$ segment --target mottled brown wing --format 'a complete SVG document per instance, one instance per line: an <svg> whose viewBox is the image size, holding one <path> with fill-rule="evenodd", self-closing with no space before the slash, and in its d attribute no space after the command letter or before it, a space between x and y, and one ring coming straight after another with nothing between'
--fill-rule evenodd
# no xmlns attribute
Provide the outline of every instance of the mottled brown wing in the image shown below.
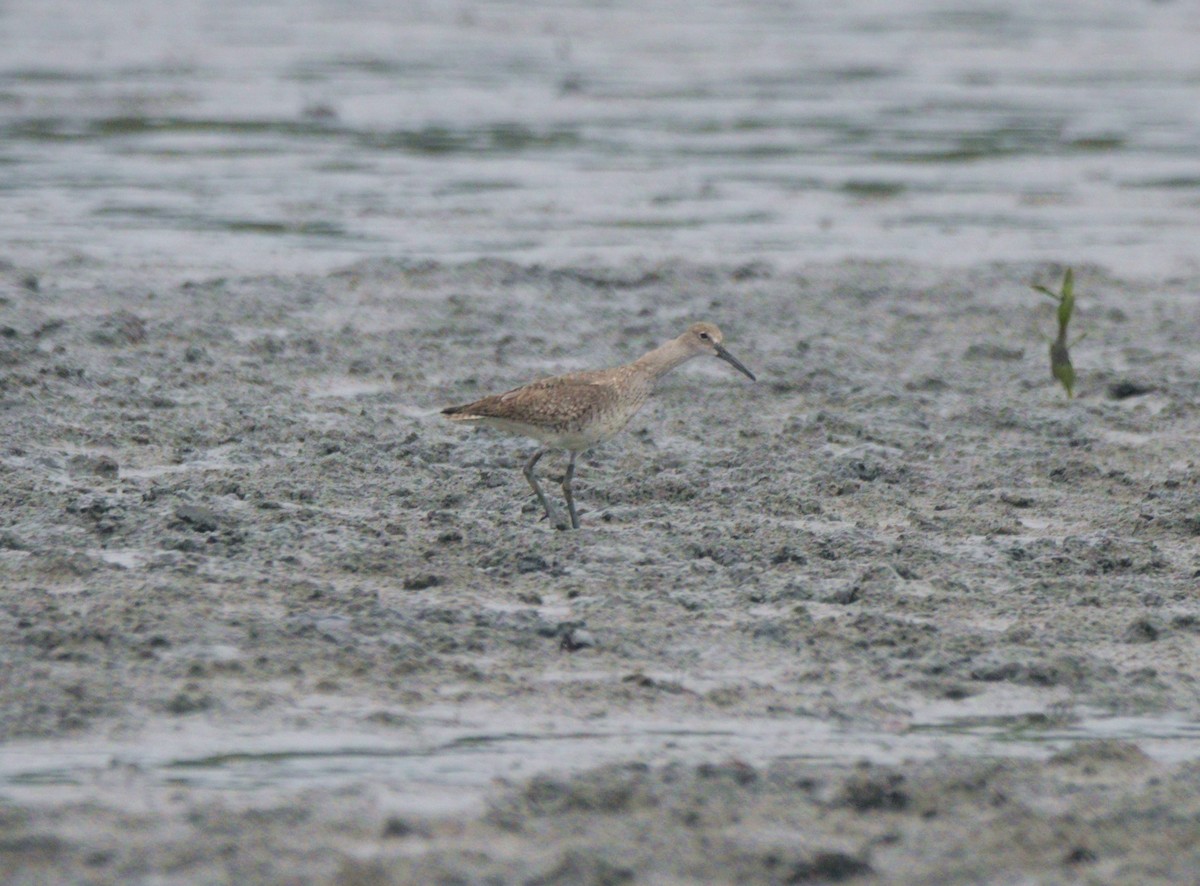
<svg viewBox="0 0 1200 886"><path fill-rule="evenodd" d="M486 397L472 403L443 410L446 415L489 417L542 425L576 424L611 408L618 394L612 385L598 381L591 373L578 373L542 379L499 395Z"/></svg>

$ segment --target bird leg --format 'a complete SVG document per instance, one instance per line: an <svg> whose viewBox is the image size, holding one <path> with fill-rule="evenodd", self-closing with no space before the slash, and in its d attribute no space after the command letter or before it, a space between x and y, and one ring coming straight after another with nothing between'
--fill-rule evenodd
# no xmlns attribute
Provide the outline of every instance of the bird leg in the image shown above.
<svg viewBox="0 0 1200 886"><path fill-rule="evenodd" d="M574 450L571 450L567 468L562 481L562 487L564 495L568 508L570 518L573 529L579 529L580 524L573 497L571 484L573 479L577 454Z"/></svg>
<svg viewBox="0 0 1200 886"><path fill-rule="evenodd" d="M524 474L544 509L551 525L560 530L568 529L567 524L560 520L555 510L542 491L534 473L534 467L540 459L548 450L539 448L525 465Z"/></svg>

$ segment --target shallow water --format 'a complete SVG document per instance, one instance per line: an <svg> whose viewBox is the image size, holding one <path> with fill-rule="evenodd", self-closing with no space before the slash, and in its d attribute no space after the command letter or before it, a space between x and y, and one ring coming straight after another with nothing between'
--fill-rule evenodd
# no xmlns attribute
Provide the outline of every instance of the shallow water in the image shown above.
<svg viewBox="0 0 1200 886"><path fill-rule="evenodd" d="M490 255L560 263L625 257L762 258L786 264L847 256L962 263L993 259L1095 261L1124 272L1194 269L1200 232L1200 13L1194 4L1102 1L1065 5L1002 0L981 5L917 0L839 4L756 2L504 2L447 4L295 0L258 3L118 0L84 7L66 0L13 0L0 10L0 257L32 267L85 268L109 263L172 275L327 268L364 255L455 258Z"/></svg>
<svg viewBox="0 0 1200 886"><path fill-rule="evenodd" d="M83 752L77 743L55 740L10 743L0 761L0 792L11 799L42 803L93 792L113 801L112 784L139 781L144 790L124 792L130 805L147 801L146 789L183 789L242 794L320 788L335 791L370 785L391 809L437 816L477 808L500 780L520 780L542 772L570 773L608 763L637 759L652 764L736 760L755 766L769 766L774 760L805 760L845 767L865 760L881 765L943 756L1045 758L1079 741L1118 740L1133 742L1149 756L1167 764L1200 757L1200 724L1174 715L1113 716L1097 712L1056 716L1035 710L1019 698L992 697L929 709L909 720L850 726L816 718L711 718L652 720L614 716L595 723L563 719L548 725L545 715L523 721L507 713L499 731L488 712L455 709L453 717L414 715L414 729L406 739L372 732L278 731L244 734L195 721L162 735L131 741L94 742Z"/></svg>

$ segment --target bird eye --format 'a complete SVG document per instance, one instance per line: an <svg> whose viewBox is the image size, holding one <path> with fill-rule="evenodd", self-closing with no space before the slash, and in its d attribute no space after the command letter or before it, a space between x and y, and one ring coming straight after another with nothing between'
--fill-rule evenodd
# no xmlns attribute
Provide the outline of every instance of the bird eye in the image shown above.
<svg viewBox="0 0 1200 886"><path fill-rule="evenodd" d="M707 341L711 338L707 332L700 332L698 337L702 340Z"/></svg>

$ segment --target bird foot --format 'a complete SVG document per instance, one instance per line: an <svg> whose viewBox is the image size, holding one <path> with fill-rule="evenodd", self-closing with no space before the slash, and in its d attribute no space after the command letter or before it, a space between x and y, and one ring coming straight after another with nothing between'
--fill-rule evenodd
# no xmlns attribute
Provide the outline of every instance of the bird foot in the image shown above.
<svg viewBox="0 0 1200 886"><path fill-rule="evenodd" d="M548 521L556 530L563 531L573 528L566 520L564 520L556 510L546 510L548 511L539 518L539 522L544 521Z"/></svg>

